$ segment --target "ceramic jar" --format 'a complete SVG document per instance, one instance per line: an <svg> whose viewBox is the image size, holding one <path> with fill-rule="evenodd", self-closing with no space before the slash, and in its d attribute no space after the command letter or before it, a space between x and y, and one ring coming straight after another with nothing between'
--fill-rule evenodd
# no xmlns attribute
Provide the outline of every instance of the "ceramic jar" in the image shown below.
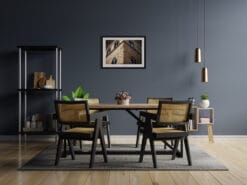
<svg viewBox="0 0 247 185"><path fill-rule="evenodd" d="M210 101L207 99L202 99L200 102L200 107L203 108L208 108L210 104Z"/></svg>
<svg viewBox="0 0 247 185"><path fill-rule="evenodd" d="M128 105L129 105L129 103L130 99L123 99L121 100L120 98L118 101L117 99L117 104Z"/></svg>

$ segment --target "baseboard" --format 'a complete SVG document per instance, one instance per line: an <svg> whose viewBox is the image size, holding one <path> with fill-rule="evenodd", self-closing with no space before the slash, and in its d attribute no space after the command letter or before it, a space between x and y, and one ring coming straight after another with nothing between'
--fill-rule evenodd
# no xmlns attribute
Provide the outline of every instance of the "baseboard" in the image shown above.
<svg viewBox="0 0 247 185"><path fill-rule="evenodd" d="M38 136L36 135L30 135L32 136L27 136L27 142L36 141L55 141L55 136L47 135ZM121 141L135 141L136 137L136 135L111 135L111 140L114 141L114 140ZM13 142L19 141L19 135L0 135L0 141L4 141ZM214 138L247 138L247 135L214 135ZM194 138L206 138L209 136L207 135L192 135L189 137ZM24 136L23 135L21 138L24 142L25 140Z"/></svg>

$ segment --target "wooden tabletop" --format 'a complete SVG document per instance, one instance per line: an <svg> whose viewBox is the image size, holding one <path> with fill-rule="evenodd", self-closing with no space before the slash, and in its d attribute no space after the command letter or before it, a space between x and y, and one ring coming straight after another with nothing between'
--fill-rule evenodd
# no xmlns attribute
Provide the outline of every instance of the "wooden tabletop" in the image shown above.
<svg viewBox="0 0 247 185"><path fill-rule="evenodd" d="M113 104L105 103L101 103L99 104L89 104L89 108L91 109L98 110L138 110L157 109L158 107L158 105L156 104L138 103L132 103L128 105L117 104L111 103Z"/></svg>

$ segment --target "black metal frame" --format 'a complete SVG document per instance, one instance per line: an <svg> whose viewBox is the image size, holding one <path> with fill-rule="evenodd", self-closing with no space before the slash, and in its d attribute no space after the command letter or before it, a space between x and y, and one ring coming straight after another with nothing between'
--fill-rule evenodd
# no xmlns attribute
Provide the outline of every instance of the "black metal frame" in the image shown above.
<svg viewBox="0 0 247 185"><path fill-rule="evenodd" d="M130 35L132 36L126 35L113 35L109 36L107 35L103 35L100 37L101 41L101 48L100 46L101 50L101 56L100 54L101 60L100 58L101 64L101 68L104 69L145 69L146 67L146 36L142 35ZM128 38L135 37L139 37L144 39L144 51L141 52L144 52L144 66L142 67L103 67L103 48L104 50L103 45L103 38L105 38L106 37L110 37L108 38L115 37L124 37Z"/></svg>

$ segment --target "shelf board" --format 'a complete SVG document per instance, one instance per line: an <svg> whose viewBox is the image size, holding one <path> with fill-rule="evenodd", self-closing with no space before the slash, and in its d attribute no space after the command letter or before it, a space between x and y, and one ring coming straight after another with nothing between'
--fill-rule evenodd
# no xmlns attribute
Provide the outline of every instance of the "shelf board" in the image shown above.
<svg viewBox="0 0 247 185"><path fill-rule="evenodd" d="M211 122L205 123L198 122L198 124L205 125L212 125L215 124Z"/></svg>
<svg viewBox="0 0 247 185"><path fill-rule="evenodd" d="M57 132L55 131L23 131L18 133L20 134L35 135L56 135Z"/></svg>
<svg viewBox="0 0 247 185"><path fill-rule="evenodd" d="M196 107L197 109L202 110L212 110L215 109L211 107L207 108Z"/></svg>
<svg viewBox="0 0 247 185"><path fill-rule="evenodd" d="M187 131L191 132L197 132L199 130L195 129L191 129Z"/></svg>
<svg viewBox="0 0 247 185"><path fill-rule="evenodd" d="M24 45L19 45L21 46L17 46L17 48L20 48L24 50L35 51L50 51L58 49L62 49L60 48L56 45L42 46L38 46Z"/></svg>
<svg viewBox="0 0 247 185"><path fill-rule="evenodd" d="M42 89L28 88L29 89L21 88L23 89L18 89L19 92L51 92L62 91L62 89L44 89L46 88Z"/></svg>

